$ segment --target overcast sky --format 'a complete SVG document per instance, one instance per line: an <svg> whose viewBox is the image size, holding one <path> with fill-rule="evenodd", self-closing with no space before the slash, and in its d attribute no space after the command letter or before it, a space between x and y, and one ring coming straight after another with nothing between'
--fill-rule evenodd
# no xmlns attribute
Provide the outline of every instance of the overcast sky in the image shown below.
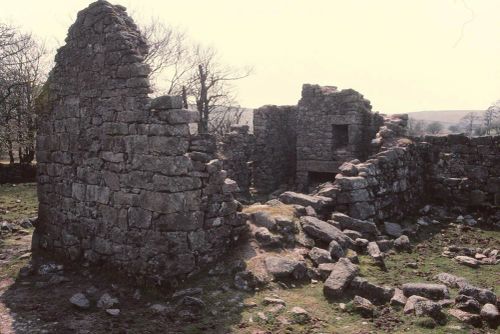
<svg viewBox="0 0 500 334"><path fill-rule="evenodd" d="M500 0L245 0L120 0L112 2L126 6L139 21L154 16L170 24L185 28L193 39L216 48L227 63L232 65L253 66L254 74L236 85L241 106L256 107L266 104L297 104L303 83L315 83L356 89L372 102L375 110L387 113L450 109L484 109L500 96ZM18 25L45 39L50 46L63 42L69 25L74 21L77 12L93 1L86 0L0 0L0 19Z"/></svg>

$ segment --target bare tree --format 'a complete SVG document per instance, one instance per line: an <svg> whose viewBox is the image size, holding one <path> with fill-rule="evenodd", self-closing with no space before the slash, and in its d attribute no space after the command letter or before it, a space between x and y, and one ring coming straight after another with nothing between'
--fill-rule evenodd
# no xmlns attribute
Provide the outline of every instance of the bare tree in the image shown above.
<svg viewBox="0 0 500 334"><path fill-rule="evenodd" d="M456 133L460 132L460 126L458 125L450 125L448 128L448 130L452 133Z"/></svg>
<svg viewBox="0 0 500 334"><path fill-rule="evenodd" d="M461 121L461 125L467 135L470 137L473 135L474 126L475 122L479 119L478 115L474 112L471 112L462 117Z"/></svg>
<svg viewBox="0 0 500 334"><path fill-rule="evenodd" d="M235 68L222 64L217 55L216 51L210 48L204 48L200 46L196 46L193 50L194 60L198 65L196 70L192 71L190 76L185 85L187 93L187 100L195 103L196 109L199 113L200 117L200 121L198 125L198 132L203 133L212 132L227 120L232 111L239 109L234 91L233 82L246 77L250 75L252 69L241 69ZM214 115L215 118L210 125L210 115Z"/></svg>
<svg viewBox="0 0 500 334"><path fill-rule="evenodd" d="M408 124L408 132L410 136L419 136L424 134L424 132L425 122L422 120L417 120L413 118L410 118Z"/></svg>
<svg viewBox="0 0 500 334"><path fill-rule="evenodd" d="M426 132L432 134L436 134L440 133L443 129L443 125L442 123L437 121L433 121L426 126Z"/></svg>
<svg viewBox="0 0 500 334"><path fill-rule="evenodd" d="M483 116L483 118L485 129L485 134L490 135L493 129L493 126L495 122L500 116L500 100L498 100L489 107L485 112Z"/></svg>
<svg viewBox="0 0 500 334"><path fill-rule="evenodd" d="M147 41L149 46L149 53L144 61L151 67L150 77L155 93L171 95L181 95L184 81L187 80L188 74L196 65L193 59L188 38L185 32L179 29L165 24L157 19L153 18L149 23L141 26L141 32ZM166 83L164 85L158 83Z"/></svg>
<svg viewBox="0 0 500 334"><path fill-rule="evenodd" d="M8 151L10 163L15 163L15 155L13 151L17 150L17 154L21 163L30 163L34 158L35 133L36 129L36 115L35 110L37 97L39 96L46 73L43 61L46 53L44 46L31 35L20 32L16 28L0 24L0 149Z"/></svg>

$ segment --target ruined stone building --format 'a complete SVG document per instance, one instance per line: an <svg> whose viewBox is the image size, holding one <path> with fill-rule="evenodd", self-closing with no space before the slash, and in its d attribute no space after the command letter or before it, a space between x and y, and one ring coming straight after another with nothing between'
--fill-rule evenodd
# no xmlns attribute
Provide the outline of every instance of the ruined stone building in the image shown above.
<svg viewBox="0 0 500 334"><path fill-rule="evenodd" d="M49 80L48 104L40 118L37 141L39 217L33 239L33 249L48 251L70 260L104 264L136 276L159 282L174 277L192 274L212 263L235 242L245 226L244 215L239 213L241 206L234 196L246 197L254 190L262 194L270 194L278 189L308 191L310 186L324 183L314 193L332 205L330 209L346 213L355 218L377 221L401 218L427 200L443 200L464 205L500 205L500 137L469 138L457 135L400 141L405 131L407 116L397 115L386 117L372 112L370 103L359 92L305 84L297 106L264 106L254 111L253 133L246 127L235 127L219 144L219 152L213 136L190 134L189 124L197 121L198 114L182 109L181 98L166 96L150 99L149 68L144 62L148 48L136 25L121 6L98 1L81 11L69 30L65 45L59 49Z"/></svg>
<svg viewBox="0 0 500 334"><path fill-rule="evenodd" d="M105 1L98 1L78 13L77 20L69 30L65 45L59 49L49 80L49 104L40 119L37 141L39 219L33 239L33 248L47 250L68 259L109 265L131 274L160 282L166 278L189 274L214 261L234 240L242 223L237 216L238 203L233 199L234 184L228 181L220 160L214 159L215 141L209 136L194 136L190 134L188 124L197 121L197 114L182 109L181 99L172 97L149 98L150 88L148 80L149 68L144 62L148 48L137 27L127 15L123 7L112 5Z"/></svg>
<svg viewBox="0 0 500 334"><path fill-rule="evenodd" d="M351 89L339 90L335 87L304 84L302 90L302 97L296 106L280 106L268 105L254 110L254 132L253 136L255 144L252 157L253 179L245 184L251 184L259 193L270 193L284 185L306 191L310 185L333 180L343 162L355 159L364 160L368 157L372 149L371 142L383 122L383 118L377 113L372 113L370 102L359 93ZM232 148L222 147L225 156L230 156Z"/></svg>

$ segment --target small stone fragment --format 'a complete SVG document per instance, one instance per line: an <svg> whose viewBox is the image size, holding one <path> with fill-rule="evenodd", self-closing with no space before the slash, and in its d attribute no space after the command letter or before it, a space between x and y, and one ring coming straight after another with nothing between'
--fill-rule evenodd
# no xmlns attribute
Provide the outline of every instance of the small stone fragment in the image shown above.
<svg viewBox="0 0 500 334"><path fill-rule="evenodd" d="M89 309L90 307L90 302L83 293L77 293L73 295L69 300L73 305L80 309Z"/></svg>
<svg viewBox="0 0 500 334"><path fill-rule="evenodd" d="M294 306L290 312L292 320L293 323L304 324L308 323L311 319L311 318L308 312L302 308L296 306L295 308Z"/></svg>
<svg viewBox="0 0 500 334"><path fill-rule="evenodd" d="M473 268L478 268L480 264L481 263L477 260L471 257L465 256L457 256L453 259L458 262L457 263Z"/></svg>
<svg viewBox="0 0 500 334"><path fill-rule="evenodd" d="M375 307L369 300L362 297L356 295L353 300L352 303L355 312L359 313L360 314L364 317L373 317L375 309Z"/></svg>

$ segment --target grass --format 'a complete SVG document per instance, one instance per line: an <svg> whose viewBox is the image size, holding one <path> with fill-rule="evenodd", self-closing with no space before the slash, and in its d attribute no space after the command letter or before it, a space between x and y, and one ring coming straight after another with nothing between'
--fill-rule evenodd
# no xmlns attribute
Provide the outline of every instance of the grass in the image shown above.
<svg viewBox="0 0 500 334"><path fill-rule="evenodd" d="M207 305L200 320L182 326L182 332L187 334L204 333L237 333L241 334L268 333L286 334L327 333L357 334L364 333L443 333L463 334L473 332L486 333L486 329L476 330L449 317L447 325L430 328L434 325L430 319L403 315L401 310L393 310L377 319L366 319L353 312L341 310L339 302L347 303L349 300L329 301L323 296L323 283L297 285L288 289L274 282L264 289L252 293L220 288L233 285L233 276L214 277L202 273L188 282L185 287L202 287L204 290L202 298ZM500 249L500 231L476 230L462 230L454 226L433 226L420 232L417 240L412 240L413 249L412 253L392 253L386 257L387 272L382 270L365 255L359 255L361 275L371 282L382 285L399 286L408 282L436 282L432 277L441 272L445 272L464 277L475 285L494 289L500 295L500 276L498 266L483 265L477 270L457 264L451 259L441 255L444 247L450 245ZM35 215L37 210L36 185L32 183L16 185L0 185L0 220L14 220ZM19 269L27 263L28 259L21 259L22 252L14 252L7 263L2 264L0 271L0 280L16 276ZM293 323L283 324L283 318L289 321L293 318L289 313L294 306L301 307L311 314L312 322L303 325ZM26 247L28 234L20 238L8 238L0 241L0 253L10 250ZM266 207L246 208L244 212L266 211L273 216L280 215L294 217L289 206ZM275 296L285 300L287 306L278 312L271 312L270 307L263 305L264 298ZM376 326L381 320L385 325L392 317L400 322L385 330ZM142 291L150 298L158 298L159 294L154 288L149 291ZM267 316L268 321L261 321L257 315L261 311ZM405 264L411 262L417 263L417 269L408 268ZM244 307L240 305L254 303L255 307ZM456 295L457 289L451 289L451 296ZM232 254L242 259L241 254ZM249 267L254 264L250 260Z"/></svg>
<svg viewBox="0 0 500 334"><path fill-rule="evenodd" d="M379 267L372 265L370 258L366 256L360 256L360 265L361 275L375 283L382 284L401 285L408 282L435 282L432 277L439 273L445 272L466 278L472 284L488 288L493 288L496 294L500 294L500 278L498 266L492 265L483 265L477 269L469 268L441 255L444 247L450 244L456 244L461 246L500 249L500 231L492 231L477 229L467 232L461 231L451 226L443 230L437 229L421 236L420 241L414 245L412 253L400 253L389 255L385 260L387 271L382 271ZM410 262L417 263L418 269L409 268L405 264Z"/></svg>
<svg viewBox="0 0 500 334"><path fill-rule="evenodd" d="M8 220L10 221L37 215L37 206L38 206L36 190L36 183L24 183L15 185L9 184L4 184L0 185L0 220Z"/></svg>

